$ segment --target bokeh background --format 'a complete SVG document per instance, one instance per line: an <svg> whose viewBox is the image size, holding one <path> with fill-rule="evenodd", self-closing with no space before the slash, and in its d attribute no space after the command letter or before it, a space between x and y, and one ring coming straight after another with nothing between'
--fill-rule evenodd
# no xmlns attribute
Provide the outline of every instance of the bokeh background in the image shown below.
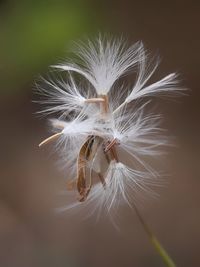
<svg viewBox="0 0 200 267"><path fill-rule="evenodd" d="M39 74L46 74L49 65L65 57L68 48L73 40L96 36L99 32L111 34L115 36L124 35L131 43L141 39L148 49L161 55L163 60L156 74L155 79L175 70L181 73L181 84L188 88L187 95L175 101L156 101L155 103L165 116L165 126L171 135L176 137L176 148L171 149L167 159L160 163L169 174L168 185L160 190L160 197L156 200L147 199L142 212L159 239L179 266L200 267L200 204L200 125L199 121L200 115L199 65L200 59L200 6L197 1L136 1L120 0L82 1L78 0L68 1L9 0L0 2L0 113L1 128L0 149L0 267L65 267L134 266L139 267L164 266L150 244L135 214L125 209L120 211L118 223L120 230L116 230L107 218L83 220L81 216L75 216L67 213L60 215L54 213L54 207L63 204L65 200L58 197L58 192L65 188L64 177L54 166L54 158L49 157L49 151L45 149L39 150L37 144L48 135L48 128L44 119L39 119L35 114L39 107L32 101L34 97L32 89Z"/></svg>

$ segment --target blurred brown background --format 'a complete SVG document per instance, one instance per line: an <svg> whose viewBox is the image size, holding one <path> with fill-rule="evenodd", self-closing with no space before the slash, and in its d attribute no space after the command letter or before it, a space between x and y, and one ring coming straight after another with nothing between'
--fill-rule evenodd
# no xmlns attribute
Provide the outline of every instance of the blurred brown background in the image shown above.
<svg viewBox="0 0 200 267"><path fill-rule="evenodd" d="M36 76L47 72L49 65L63 58L71 41L80 39L86 36L92 37L99 32L126 36L130 43L142 39L148 50L161 54L162 62L159 69L155 75L155 79L174 71L181 73L182 85L190 89L187 95L175 101L155 101L165 118L165 126L171 135L176 136L177 147L172 149L165 162L160 162L160 166L170 173L168 186L160 190L160 196L157 201L148 199L143 209L143 213L159 239L179 266L200 267L200 204L200 158L199 147L200 125L199 121L200 111L199 69L200 55L200 6L197 1L101 1L0 1L0 86L1 94L0 103L1 131L0 148L1 152L0 183L0 267L37 267L90 266L94 267L105 266L125 267L134 266L139 267L164 266L152 248L135 215L126 209L120 211L119 222L120 232L116 230L106 217L97 222L93 219L86 220L67 212L60 215L54 213L54 208L65 203L65 199L57 194L65 187L63 174L58 172L53 163L54 159L49 156L49 150L39 150L37 144L49 134L45 120L37 118L34 114L39 107L32 102L33 96L32 90Z"/></svg>

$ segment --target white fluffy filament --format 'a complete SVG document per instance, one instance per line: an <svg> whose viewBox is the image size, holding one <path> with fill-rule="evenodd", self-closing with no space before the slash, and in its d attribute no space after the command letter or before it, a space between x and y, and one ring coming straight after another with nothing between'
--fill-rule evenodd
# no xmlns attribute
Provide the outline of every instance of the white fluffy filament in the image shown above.
<svg viewBox="0 0 200 267"><path fill-rule="evenodd" d="M138 42L131 46L127 48L124 40L103 40L99 37L95 42L88 41L88 44L79 45L75 51L76 55L78 55L82 63L83 67L77 64L63 63L59 65L53 65L52 67L65 71L71 71L76 72L80 74L86 78L94 87L96 91L99 95L108 93L118 78L119 78L133 67L138 63L138 55L143 46L141 42Z"/></svg>
<svg viewBox="0 0 200 267"><path fill-rule="evenodd" d="M95 42L88 41L86 45L79 46L76 52L79 58L79 64L65 63L52 66L57 70L66 71L56 80L50 79L44 81L46 85L39 89L39 93L46 99L40 101L47 106L44 112L57 114L57 118L50 120L54 135L41 142L40 146L50 142L55 142L55 148L60 153L65 165L69 179L79 179L79 186L78 191L87 204L96 203L90 212L105 210L109 212L124 202L131 206L132 201L137 201L146 192L152 192L150 187L158 182L154 179L158 174L147 161L147 157L151 158L161 153L160 148L169 144L160 127L161 116L149 113L145 114L149 100L140 106L135 102L132 107L128 104L138 99L160 95L167 95L181 90L177 85L177 74L173 73L168 75L162 79L149 85L149 81L158 66L158 60L149 60L141 41L127 48L122 40L107 40L99 37ZM138 71L136 79L130 90L124 85L117 85L116 81L134 67L138 67ZM78 86L70 72L75 72L83 76L88 82ZM83 170L80 175L76 162L83 163ZM87 188L89 179L90 189L87 196L83 195ZM64 210L78 205L67 205ZM80 159L80 150L82 154Z"/></svg>

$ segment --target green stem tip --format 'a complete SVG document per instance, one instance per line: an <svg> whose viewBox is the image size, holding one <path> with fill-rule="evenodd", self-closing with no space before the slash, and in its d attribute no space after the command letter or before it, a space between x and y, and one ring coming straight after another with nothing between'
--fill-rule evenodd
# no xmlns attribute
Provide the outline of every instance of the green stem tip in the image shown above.
<svg viewBox="0 0 200 267"><path fill-rule="evenodd" d="M150 229L146 222L145 222L138 209L136 206L134 206L135 210L136 213L144 229L148 236L150 241L155 249L162 259L165 264L165 266L170 267L176 267L176 266L174 262L166 251L155 236Z"/></svg>

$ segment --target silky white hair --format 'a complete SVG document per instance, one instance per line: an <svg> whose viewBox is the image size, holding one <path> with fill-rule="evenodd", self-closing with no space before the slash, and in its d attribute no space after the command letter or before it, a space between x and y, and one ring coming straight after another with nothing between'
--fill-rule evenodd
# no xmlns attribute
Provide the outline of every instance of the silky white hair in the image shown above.
<svg viewBox="0 0 200 267"><path fill-rule="evenodd" d="M100 37L95 40L77 46L74 52L76 56L76 63L64 62L52 66L54 73L59 72L58 78L43 79L43 83L37 86L39 93L44 98L39 101L47 106L40 112L51 115L55 114L56 118L50 120L52 130L59 135L55 143L56 147L65 163L69 179L78 177L77 163L81 149L89 137L93 136L94 141L100 138L101 142L92 159L87 161L88 177L98 173L103 174L105 185L95 179L85 202L80 204L75 198L75 202L59 210L69 210L73 207L93 205L92 211L110 211L117 208L123 202L131 206L133 201L138 201L138 192L140 196L148 192L153 193L150 186L158 184L158 172L153 169L146 159L156 157L162 153L161 149L168 144L168 139L163 135L163 131L160 127L161 116L148 111L147 107L152 98L156 96L177 96L183 89L179 87L176 73L169 74L160 80L149 84L149 80L153 75L159 64L159 58L150 59L141 41L129 47L123 39L108 39ZM132 71L136 72L135 82L131 85L117 83L120 78ZM106 144L112 146L112 141L118 156L105 163ZM100 106L104 100L101 96L108 98L108 109L106 115L101 115ZM80 86L76 80L85 80Z"/></svg>

